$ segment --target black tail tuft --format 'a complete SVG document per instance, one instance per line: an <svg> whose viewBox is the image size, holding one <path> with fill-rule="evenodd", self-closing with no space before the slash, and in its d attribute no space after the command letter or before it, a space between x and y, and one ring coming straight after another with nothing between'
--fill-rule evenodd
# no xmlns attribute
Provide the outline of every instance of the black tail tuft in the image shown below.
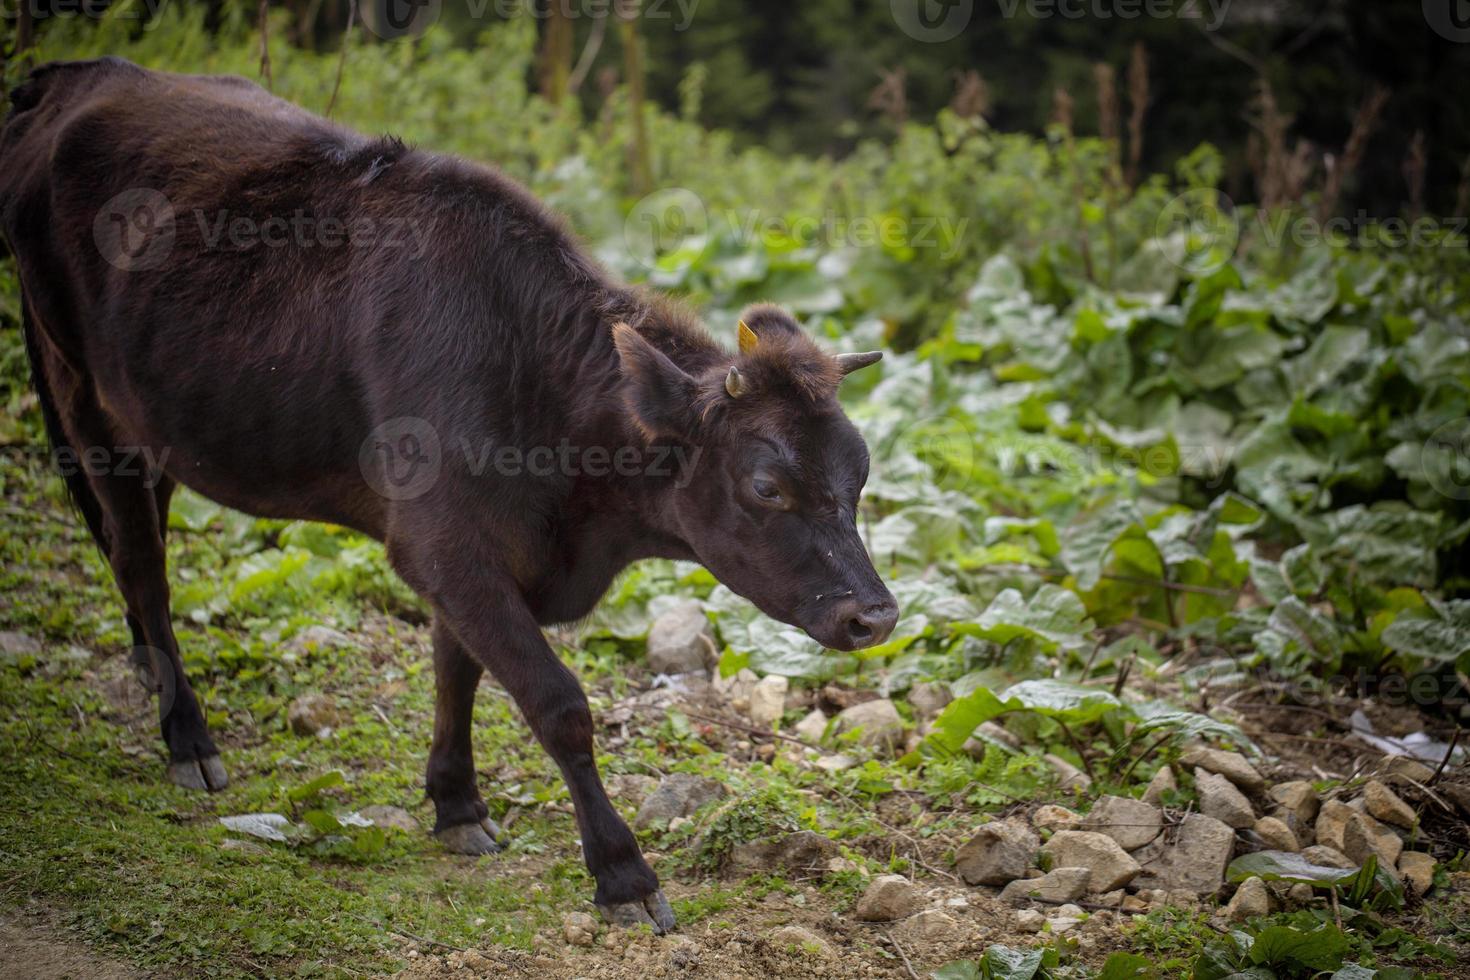
<svg viewBox="0 0 1470 980"><path fill-rule="evenodd" d="M68 450L75 454L61 421L44 369L44 363L39 346L41 341L22 301L22 329L35 387L44 423L53 452ZM105 536L102 507L87 479L86 474L76 465L61 473L70 497L85 521L94 540L105 553Z"/></svg>

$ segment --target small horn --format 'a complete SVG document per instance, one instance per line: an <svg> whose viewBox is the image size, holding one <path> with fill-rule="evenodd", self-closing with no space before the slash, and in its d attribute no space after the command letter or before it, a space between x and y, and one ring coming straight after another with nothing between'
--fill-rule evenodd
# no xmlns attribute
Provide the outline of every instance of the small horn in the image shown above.
<svg viewBox="0 0 1470 980"><path fill-rule="evenodd" d="M862 353L844 353L836 355L835 359L844 376L857 370L874 364L881 360L883 356L881 350Z"/></svg>
<svg viewBox="0 0 1470 980"><path fill-rule="evenodd" d="M731 366L725 380L725 387L729 395L734 398L738 398L745 394L747 389L744 379L737 367Z"/></svg>
<svg viewBox="0 0 1470 980"><path fill-rule="evenodd" d="M738 349L741 354L748 354L754 351L758 344L758 335L741 319L738 323Z"/></svg>

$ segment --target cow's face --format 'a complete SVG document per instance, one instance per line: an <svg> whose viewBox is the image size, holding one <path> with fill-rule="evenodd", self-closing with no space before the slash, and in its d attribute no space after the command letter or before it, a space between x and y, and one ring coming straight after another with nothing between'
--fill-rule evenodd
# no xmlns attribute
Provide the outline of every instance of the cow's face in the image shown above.
<svg viewBox="0 0 1470 980"><path fill-rule="evenodd" d="M877 360L877 355L827 355L810 342L786 313L772 307L754 307L741 316L741 355L696 377L683 371L629 328L619 326L614 333L629 383L629 405L645 432L657 438L676 439L699 450L698 461L682 485L669 492L669 517L674 529L718 579L772 617L801 628L825 647L852 651L884 642L899 616L897 604L874 569L856 527L859 497L868 475L869 456L864 441L839 407L834 392L844 373Z"/></svg>

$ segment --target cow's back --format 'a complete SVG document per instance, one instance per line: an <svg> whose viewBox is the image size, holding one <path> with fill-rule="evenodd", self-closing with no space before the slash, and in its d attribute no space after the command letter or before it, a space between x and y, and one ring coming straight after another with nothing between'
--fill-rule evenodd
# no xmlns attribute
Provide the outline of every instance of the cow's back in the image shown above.
<svg viewBox="0 0 1470 980"><path fill-rule="evenodd" d="M0 224L17 257L29 313L41 333L93 383L121 441L169 452L170 469L198 490L243 509L374 525L373 502L343 504L339 488L359 480L356 451L382 413L375 401L397 368L363 339L377 321L412 331L403 314L424 315L422 298L404 283L415 275L404 248L337 236L323 246L319 229L290 222L330 215L345 223L404 206L388 185L393 162L410 152L392 140L370 140L306 113L242 79L157 74L117 59L44 66L15 91L0 147Z"/></svg>

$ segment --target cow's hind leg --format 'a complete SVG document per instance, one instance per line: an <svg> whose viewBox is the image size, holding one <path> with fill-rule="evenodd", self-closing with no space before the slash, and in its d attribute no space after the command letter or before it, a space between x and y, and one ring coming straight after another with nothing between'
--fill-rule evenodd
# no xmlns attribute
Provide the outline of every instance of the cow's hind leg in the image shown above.
<svg viewBox="0 0 1470 980"><path fill-rule="evenodd" d="M167 504L174 484L166 476L149 470L136 455L124 449L107 414L90 395L89 386L57 360L48 357L45 373L58 409L61 434L82 464L69 478L74 494L88 494L89 524L110 564L125 603L128 623L134 640L133 662L141 680L158 695L162 736L170 752L169 776L173 782L190 789L220 790L229 780L187 677L171 625L164 539ZM88 450L98 450L106 465L90 464Z"/></svg>
<svg viewBox="0 0 1470 980"><path fill-rule="evenodd" d="M436 710L433 739L428 762L426 789L436 808L435 836L448 849L460 854L478 855L498 852L500 829L489 817L488 809L478 789L472 751L472 713L477 687L484 670L468 653L442 620L435 618L433 640L436 687Z"/></svg>

